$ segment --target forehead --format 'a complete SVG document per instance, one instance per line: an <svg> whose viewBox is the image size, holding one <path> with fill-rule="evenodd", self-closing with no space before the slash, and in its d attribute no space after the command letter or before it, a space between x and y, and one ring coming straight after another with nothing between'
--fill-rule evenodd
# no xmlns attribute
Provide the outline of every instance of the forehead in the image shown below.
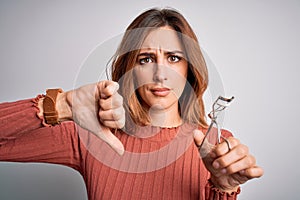
<svg viewBox="0 0 300 200"><path fill-rule="evenodd" d="M183 48L181 42L179 39L178 34L179 33L175 31L169 27L162 27L151 31L147 36L144 41L141 47L141 49L159 49L167 51L181 50L182 52Z"/></svg>

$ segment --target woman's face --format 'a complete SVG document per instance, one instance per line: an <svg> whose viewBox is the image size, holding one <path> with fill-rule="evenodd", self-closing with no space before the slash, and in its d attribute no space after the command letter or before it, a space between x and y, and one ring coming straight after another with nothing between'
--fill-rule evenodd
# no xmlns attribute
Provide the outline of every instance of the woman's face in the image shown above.
<svg viewBox="0 0 300 200"><path fill-rule="evenodd" d="M151 31L144 41L140 50L134 71L135 78L137 86L137 90L142 100L142 105L152 109L176 109L178 112L178 100L184 90L188 69L188 65L185 57L184 50L179 39L176 31L166 26Z"/></svg>

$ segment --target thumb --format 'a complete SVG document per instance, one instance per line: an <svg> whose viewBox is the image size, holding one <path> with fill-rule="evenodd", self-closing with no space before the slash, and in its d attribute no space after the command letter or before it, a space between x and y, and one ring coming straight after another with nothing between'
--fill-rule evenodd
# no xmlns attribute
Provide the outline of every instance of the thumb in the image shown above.
<svg viewBox="0 0 300 200"><path fill-rule="evenodd" d="M120 140L112 133L110 129L106 127L102 127L101 135L100 133L98 136L99 137L103 140L112 148L120 155L123 155L125 150L124 151L124 147Z"/></svg>
<svg viewBox="0 0 300 200"><path fill-rule="evenodd" d="M195 144L198 146L200 146L202 144L204 137L204 136L203 132L197 129L193 131Z"/></svg>
<svg viewBox="0 0 300 200"><path fill-rule="evenodd" d="M119 88L119 84L117 82L106 80L107 81L102 81L97 84L99 93L101 98L107 98L111 96L116 93Z"/></svg>

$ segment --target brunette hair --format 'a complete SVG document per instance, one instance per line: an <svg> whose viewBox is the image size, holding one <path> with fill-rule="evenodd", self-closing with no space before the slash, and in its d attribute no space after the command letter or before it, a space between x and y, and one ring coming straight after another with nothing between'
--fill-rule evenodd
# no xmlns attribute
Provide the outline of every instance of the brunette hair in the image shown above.
<svg viewBox="0 0 300 200"><path fill-rule="evenodd" d="M184 17L177 11L173 9L151 9L144 12L134 19L132 23L128 27L116 52L112 60L112 80L120 83L120 93L124 99L124 105L126 112L126 129L130 129L132 125L148 125L150 121L147 111L141 104L135 87L132 70L136 63L141 45L150 31L164 26L168 26L175 30L184 48L186 58L188 62L188 68L187 83L183 92L179 100L181 118L186 122L195 124L202 127L207 127L203 98L203 94L207 87L208 83L208 74L205 62L196 36L192 29Z"/></svg>

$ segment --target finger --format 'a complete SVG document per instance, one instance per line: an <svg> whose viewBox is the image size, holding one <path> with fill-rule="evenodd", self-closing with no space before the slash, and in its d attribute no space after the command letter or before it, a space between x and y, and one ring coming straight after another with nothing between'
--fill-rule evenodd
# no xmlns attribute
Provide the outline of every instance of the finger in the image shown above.
<svg viewBox="0 0 300 200"><path fill-rule="evenodd" d="M250 179L251 178L257 178L261 177L264 173L264 171L261 167L257 166L256 166L240 171L240 174L246 176Z"/></svg>
<svg viewBox="0 0 300 200"><path fill-rule="evenodd" d="M221 156L229 152L231 150L228 148L228 144L224 141L223 142L219 144L215 147L214 152L216 155L217 156ZM238 145L240 144L239 140L235 138L231 137L230 137L228 138L227 139L227 140L230 144L231 148L233 149Z"/></svg>
<svg viewBox="0 0 300 200"><path fill-rule="evenodd" d="M254 166L255 166L256 162L254 157L251 155L249 155L231 164L224 169L222 169L223 171L221 172L228 174L233 174L237 172L245 170Z"/></svg>
<svg viewBox="0 0 300 200"><path fill-rule="evenodd" d="M113 120L119 120L124 117L125 117L125 111L123 107L119 107L115 109L105 110L99 110L99 115L100 121Z"/></svg>
<svg viewBox="0 0 300 200"><path fill-rule="evenodd" d="M100 125L99 121L98 121L96 113L89 110L85 110L81 109L77 114L76 112L75 118L76 124L77 124L83 128L88 130L92 133L96 135L98 137L103 140L113 148L118 154L122 155L124 151L124 148L122 144L111 132L109 128Z"/></svg>
<svg viewBox="0 0 300 200"><path fill-rule="evenodd" d="M117 108L122 106L123 104L123 97L117 93L115 93L115 94L105 99L104 98L100 99L99 100L99 105L102 110L107 110Z"/></svg>
<svg viewBox="0 0 300 200"><path fill-rule="evenodd" d="M216 156L212 157L211 153L212 153L211 151L213 147L205 138L205 136L202 131L198 130L194 130L194 141L197 147L201 158L203 159L205 158L204 162L205 161L209 162L210 164L215 157ZM210 155L209 157L207 156Z"/></svg>
<svg viewBox="0 0 300 200"><path fill-rule="evenodd" d="M102 128L101 133L96 134L98 137L104 141L111 147L120 155L123 155L124 153L124 147L120 140L111 132L109 128Z"/></svg>
<svg viewBox="0 0 300 200"><path fill-rule="evenodd" d="M197 129L193 131L194 137L194 141L197 146L200 146L204 138L204 136L203 132Z"/></svg>
<svg viewBox="0 0 300 200"><path fill-rule="evenodd" d="M97 85L100 96L100 98L107 98L111 96L116 93L119 88L119 84L117 82L111 81L102 81L97 84Z"/></svg>
<svg viewBox="0 0 300 200"><path fill-rule="evenodd" d="M125 119L123 118L119 120L107 120L102 122L103 125L109 128L116 128L120 129L124 127L125 125Z"/></svg>
<svg viewBox="0 0 300 200"><path fill-rule="evenodd" d="M242 144L240 144L236 146L228 152L217 158L213 163L213 165L216 169L219 168L223 168L227 167L240 160L244 158L248 155L249 152L248 147ZM243 169L250 167L251 166L247 166ZM228 151L228 147L227 146L227 151Z"/></svg>

